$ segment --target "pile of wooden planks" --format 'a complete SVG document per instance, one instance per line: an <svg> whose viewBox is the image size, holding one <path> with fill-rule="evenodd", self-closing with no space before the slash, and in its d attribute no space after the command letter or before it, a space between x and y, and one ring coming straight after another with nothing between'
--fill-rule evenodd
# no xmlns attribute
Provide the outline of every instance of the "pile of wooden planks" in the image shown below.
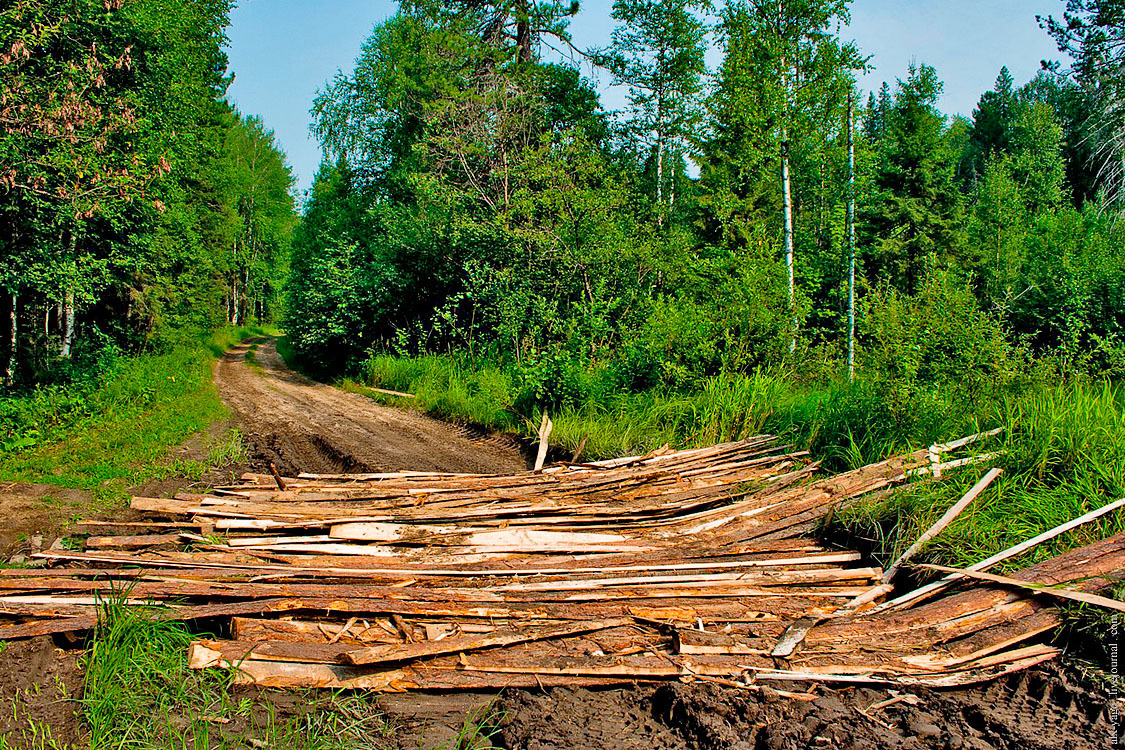
<svg viewBox="0 0 1125 750"><path fill-rule="evenodd" d="M154 617L191 621L230 637L193 644L192 667L237 669L237 680L275 687L363 688L383 691L484 689L696 679L748 686L762 680L832 680L941 685L964 684L1036 664L1055 655L1054 648L1024 643L1058 624L1049 601L1021 589L974 581L968 588L890 606L881 569L863 565L859 553L826 550L809 532L838 505L943 467L932 448L824 479L805 453L794 452L773 436L736 443L502 476L413 473L325 476L245 475L241 484L169 499L135 498L132 505L146 520L131 525L137 534L108 536L114 525L86 522L83 551L57 549L38 555L49 567L0 573L0 640L81 631L94 627L99 603L108 595L153 608ZM1125 541L1117 537L1094 550L1064 556L1023 572L1024 580L1058 584L1076 580L1093 592L1114 569L1125 568ZM973 462L954 458L945 467Z"/></svg>

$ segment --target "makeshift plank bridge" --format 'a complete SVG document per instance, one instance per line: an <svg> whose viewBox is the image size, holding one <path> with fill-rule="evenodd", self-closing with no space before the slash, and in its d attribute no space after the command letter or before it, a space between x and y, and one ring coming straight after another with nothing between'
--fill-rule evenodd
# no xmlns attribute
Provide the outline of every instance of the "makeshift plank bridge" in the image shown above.
<svg viewBox="0 0 1125 750"><path fill-rule="evenodd" d="M894 487L910 478L988 459L951 457L966 440L825 478L808 457L767 436L736 443L502 476L419 473L282 477L247 474L239 485L171 499L135 498L132 505L147 520L127 525L141 534L105 536L124 524L87 522L84 551L55 548L38 556L47 568L0 571L0 640L84 631L96 627L99 605L110 595L153 608L153 617L189 621L229 637L193 644L192 667L236 669L238 681L277 687L363 688L380 691L489 689L567 685L601 686L680 679L705 680L753 688L763 680L809 680L952 686L985 680L1049 660L1058 652L1035 638L1059 625L1052 598L1012 583L1070 584L1073 592L1094 592L1125 563L1125 539L1117 537L1025 570L1004 581L954 578L889 601L883 570L863 564L860 553L824 549L810 532L841 503Z"/></svg>

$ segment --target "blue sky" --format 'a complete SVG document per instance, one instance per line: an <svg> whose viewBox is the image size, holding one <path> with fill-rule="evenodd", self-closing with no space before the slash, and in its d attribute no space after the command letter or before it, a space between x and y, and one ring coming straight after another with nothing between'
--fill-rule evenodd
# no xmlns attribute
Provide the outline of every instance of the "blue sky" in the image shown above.
<svg viewBox="0 0 1125 750"><path fill-rule="evenodd" d="M319 145L309 134L309 109L315 93L340 70L349 71L362 43L375 25L394 13L394 0L242 0L232 15L229 56L235 79L229 94L244 113L262 115L268 127L274 129L293 166L302 192L310 185L321 157ZM912 59L934 65L946 84L941 107L951 113L970 114L981 93L990 88L1003 64L1008 66L1019 83L1033 77L1042 59L1059 57L1053 43L1036 24L1035 14L1061 14L1064 0L854 0L852 25L843 36L856 40L863 53L873 56L874 72L860 82L870 90L904 75ZM609 16L610 0L585 0L571 30L579 47L606 45L612 26ZM622 92L606 91L604 102L608 109L622 105Z"/></svg>

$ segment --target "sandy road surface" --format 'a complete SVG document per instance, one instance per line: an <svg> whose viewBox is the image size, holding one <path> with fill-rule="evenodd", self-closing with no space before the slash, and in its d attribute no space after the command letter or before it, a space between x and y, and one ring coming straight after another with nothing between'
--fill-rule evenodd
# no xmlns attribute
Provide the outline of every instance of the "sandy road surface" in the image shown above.
<svg viewBox="0 0 1125 750"><path fill-rule="evenodd" d="M244 435L253 468L265 469L272 460L283 474L386 471L519 472L528 466L516 446L498 438L476 439L465 430L418 414L378 405L364 396L353 394L310 380L288 369L280 358L273 340L257 339L230 350L215 366L215 383ZM254 348L253 364L246 359L249 349Z"/></svg>

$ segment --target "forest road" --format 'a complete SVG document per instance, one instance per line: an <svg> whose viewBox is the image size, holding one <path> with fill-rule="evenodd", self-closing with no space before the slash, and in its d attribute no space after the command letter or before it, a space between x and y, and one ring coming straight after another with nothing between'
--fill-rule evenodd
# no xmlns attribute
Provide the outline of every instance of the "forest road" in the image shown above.
<svg viewBox="0 0 1125 750"><path fill-rule="evenodd" d="M250 469L266 472L271 461L282 474L294 476L299 473L354 473L392 471L427 471L479 473L514 473L529 468L515 441L499 437L475 436L471 431L418 414L379 405L368 398L313 381L288 368L278 354L275 340L261 338L248 341L227 352L215 366L214 380L224 402L232 412L244 437Z"/></svg>
<svg viewBox="0 0 1125 750"><path fill-rule="evenodd" d="M300 473L356 473L388 471L425 471L487 473L516 473L530 468L515 439L483 435L406 410L381 406L368 398L313 381L288 368L278 353L275 339L253 339L227 352L215 366L214 381L242 436L248 454L245 466L253 471L268 472L271 461L282 475L295 476ZM396 726L396 743L402 748L441 747L457 736L466 720L494 701L493 694L468 693L454 696L383 695L379 705Z"/></svg>

